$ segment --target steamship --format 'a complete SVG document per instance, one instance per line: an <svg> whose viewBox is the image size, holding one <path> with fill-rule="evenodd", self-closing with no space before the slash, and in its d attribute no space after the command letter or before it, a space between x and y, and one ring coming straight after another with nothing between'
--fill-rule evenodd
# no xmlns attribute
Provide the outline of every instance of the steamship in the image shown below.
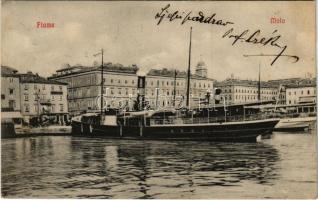
<svg viewBox="0 0 318 200"><path fill-rule="evenodd" d="M190 73L191 47L192 27L190 31L189 56L189 60L187 80L187 87L186 108L175 110L145 110L145 76L138 76L138 93L137 100L135 101L137 109L129 112L112 109L104 110L102 108L100 113L88 113L72 118L72 135L99 136L114 138L133 139L155 139L178 140L196 140L213 141L236 142L256 142L258 136L265 134L270 134L275 126L280 120L276 118L268 118L263 115L260 116L246 117L245 114L241 116L226 116L226 111L222 112L223 106L214 106L213 108L199 109L194 108L190 109L189 105L190 89ZM103 51L102 49L101 84L101 94L103 94ZM245 105L236 105L235 110L240 110ZM103 98L100 98L102 106L103 104Z"/></svg>

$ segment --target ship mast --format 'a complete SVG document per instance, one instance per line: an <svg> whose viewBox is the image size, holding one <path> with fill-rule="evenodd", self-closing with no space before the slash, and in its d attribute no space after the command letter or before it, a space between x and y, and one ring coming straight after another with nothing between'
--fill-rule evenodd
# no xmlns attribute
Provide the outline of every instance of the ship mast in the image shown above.
<svg viewBox="0 0 318 200"><path fill-rule="evenodd" d="M258 88L258 100L260 103L261 99L261 68L259 63L259 73Z"/></svg>
<svg viewBox="0 0 318 200"><path fill-rule="evenodd" d="M101 94L100 98L101 96L100 103L101 105L100 110L101 118L103 114L103 96L104 90L103 92L104 84L104 77L103 73L104 73L103 69L104 65L103 56L103 52L104 52L102 48L101 51L101 55L102 59L101 64Z"/></svg>
<svg viewBox="0 0 318 200"><path fill-rule="evenodd" d="M187 76L187 90L186 105L189 110L190 106L189 108L190 95L190 82L191 72L190 68L191 64L191 48L192 32L192 26L190 29L190 36L189 51L188 69Z"/></svg>
<svg viewBox="0 0 318 200"><path fill-rule="evenodd" d="M173 100L173 105L175 108L176 96L176 84L177 72L175 69L174 74L174 85Z"/></svg>

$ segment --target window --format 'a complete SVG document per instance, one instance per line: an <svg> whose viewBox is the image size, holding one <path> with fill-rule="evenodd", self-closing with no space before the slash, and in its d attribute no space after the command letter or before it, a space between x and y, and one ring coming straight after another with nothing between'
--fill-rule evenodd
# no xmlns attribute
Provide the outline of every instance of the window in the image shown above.
<svg viewBox="0 0 318 200"><path fill-rule="evenodd" d="M24 86L25 91L26 90L28 90L28 85L26 83Z"/></svg>
<svg viewBox="0 0 318 200"><path fill-rule="evenodd" d="M119 78L118 83L121 83L120 79Z"/></svg>
<svg viewBox="0 0 318 200"><path fill-rule="evenodd" d="M113 79L111 79L111 83L113 83Z"/></svg>
<svg viewBox="0 0 318 200"><path fill-rule="evenodd" d="M63 96L61 94L59 100L62 101Z"/></svg>
<svg viewBox="0 0 318 200"><path fill-rule="evenodd" d="M45 90L45 85L44 86L43 84L42 89Z"/></svg>
<svg viewBox="0 0 318 200"><path fill-rule="evenodd" d="M5 95L3 94L1 94L1 99L4 100L5 99Z"/></svg>
<svg viewBox="0 0 318 200"><path fill-rule="evenodd" d="M62 86L59 86L60 91L62 91Z"/></svg>
<svg viewBox="0 0 318 200"><path fill-rule="evenodd" d="M15 106L15 101L13 100L9 100L9 108L12 108L12 110Z"/></svg>
<svg viewBox="0 0 318 200"><path fill-rule="evenodd" d="M9 89L9 93L11 96L14 92L14 89Z"/></svg>
<svg viewBox="0 0 318 200"><path fill-rule="evenodd" d="M310 94L310 90L308 90L307 92L308 96Z"/></svg>
<svg viewBox="0 0 318 200"><path fill-rule="evenodd" d="M129 81L125 80L125 84L129 83L127 82Z"/></svg>
<svg viewBox="0 0 318 200"><path fill-rule="evenodd" d="M38 112L38 104L34 104L34 109L37 114Z"/></svg>
<svg viewBox="0 0 318 200"><path fill-rule="evenodd" d="M55 97L56 96L52 95L52 101L54 101Z"/></svg>
<svg viewBox="0 0 318 200"><path fill-rule="evenodd" d="M64 110L64 105L62 104L60 104L60 112L63 112Z"/></svg>
<svg viewBox="0 0 318 200"><path fill-rule="evenodd" d="M132 84L134 84L134 80L132 80Z"/></svg>
<svg viewBox="0 0 318 200"><path fill-rule="evenodd" d="M29 100L28 96L29 97L28 95L24 95L24 100L27 101Z"/></svg>
<svg viewBox="0 0 318 200"><path fill-rule="evenodd" d="M11 84L13 82L13 78L10 78L9 81Z"/></svg>
<svg viewBox="0 0 318 200"><path fill-rule="evenodd" d="M25 112L29 112L29 105L27 104L25 104Z"/></svg>

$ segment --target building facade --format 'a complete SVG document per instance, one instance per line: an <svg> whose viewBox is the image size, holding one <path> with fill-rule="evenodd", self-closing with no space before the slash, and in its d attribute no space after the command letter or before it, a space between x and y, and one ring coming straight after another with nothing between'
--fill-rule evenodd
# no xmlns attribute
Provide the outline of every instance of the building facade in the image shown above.
<svg viewBox="0 0 318 200"><path fill-rule="evenodd" d="M21 108L20 107L20 82L19 77L17 73L18 71L12 68L6 66L2 66L1 69L1 111L4 112L20 112Z"/></svg>
<svg viewBox="0 0 318 200"><path fill-rule="evenodd" d="M316 103L316 86L314 85L295 85L293 86L286 86L286 103L287 105L291 105L307 103Z"/></svg>
<svg viewBox="0 0 318 200"><path fill-rule="evenodd" d="M258 102L258 81L243 80L235 79L231 79L226 79L225 81L219 82L215 84L215 87L220 89L222 90L221 95L221 100L227 104L231 104L248 103ZM275 101L278 97L278 87L273 86L268 84L264 82L261 82L260 93L260 101Z"/></svg>
<svg viewBox="0 0 318 200"><path fill-rule="evenodd" d="M68 83L68 96L69 110L74 116L89 110L96 111L100 110L101 100L100 102L101 88L101 67L73 66L58 70L53 76L48 79ZM126 66L119 64L105 63L103 69L103 87L103 108L117 108L124 107L132 109L138 94L137 85L138 76L137 73L139 69L136 65ZM152 69L146 75L145 98L150 108L154 109L164 107L177 106L185 103L186 91L186 72L177 71L177 75L175 79L175 70L169 70L167 69L157 70ZM213 88L213 80L194 73L191 77L191 105L197 104L205 95L208 90ZM201 62L199 73L205 74L204 67ZM174 90L176 91L174 95Z"/></svg>
<svg viewBox="0 0 318 200"><path fill-rule="evenodd" d="M100 110L101 100L101 67L95 67L75 66L57 70L56 73L49 79L60 81L68 84L68 98L69 110L74 116L89 110L94 111ZM123 106L129 106L131 109L133 105L133 101L137 96L137 77L136 73L138 69L136 65L125 67L119 64L105 63L103 70L103 107L117 108Z"/></svg>
<svg viewBox="0 0 318 200"><path fill-rule="evenodd" d="M67 84L51 80L49 80L31 72L26 73L28 74L20 74L20 83L21 113L26 123L30 123L31 120L40 118L43 120L50 120L55 123L64 124L68 119L67 87Z"/></svg>
<svg viewBox="0 0 318 200"><path fill-rule="evenodd" d="M149 103L151 108L178 107L186 107L187 77L187 73L183 71L169 70L165 68L160 70L153 69L149 71L146 77L146 99ZM206 96L208 92L212 94L213 86L213 79L201 76L196 73L191 75L190 82L190 98L189 103L190 107L197 107L206 100Z"/></svg>

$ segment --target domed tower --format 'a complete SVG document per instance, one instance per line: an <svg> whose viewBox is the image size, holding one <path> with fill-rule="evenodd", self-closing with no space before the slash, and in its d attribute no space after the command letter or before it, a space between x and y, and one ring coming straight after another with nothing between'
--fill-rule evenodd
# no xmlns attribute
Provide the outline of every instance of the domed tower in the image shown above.
<svg viewBox="0 0 318 200"><path fill-rule="evenodd" d="M201 60L200 63L199 61L196 67L196 75L206 78L207 76L207 68L205 63Z"/></svg>

